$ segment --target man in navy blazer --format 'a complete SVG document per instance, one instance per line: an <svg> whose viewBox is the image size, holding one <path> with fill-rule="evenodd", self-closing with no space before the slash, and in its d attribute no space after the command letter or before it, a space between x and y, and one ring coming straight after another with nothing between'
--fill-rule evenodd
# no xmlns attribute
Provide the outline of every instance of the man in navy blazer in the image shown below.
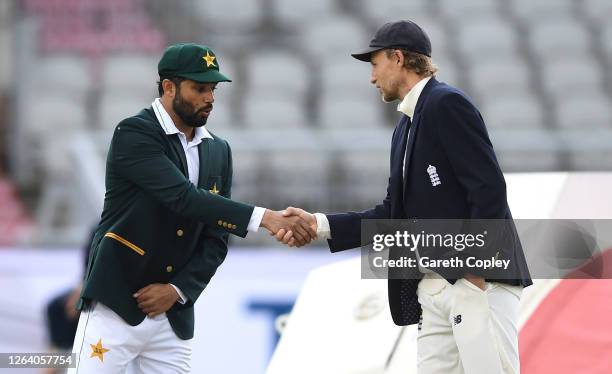
<svg viewBox="0 0 612 374"><path fill-rule="evenodd" d="M320 237L327 239L332 253L361 246L361 219L439 219L512 220L507 200L505 180L497 160L482 117L469 98L459 90L435 79L437 69L431 60L431 43L425 32L411 20L386 23L376 33L367 50L351 55L356 59L372 63L371 83L375 85L386 103L401 99L398 109L402 114L393 134L390 161L390 175L386 196L382 203L369 210L336 214L309 213L297 208L287 208L285 215L299 215L309 221ZM510 261L502 279L486 277L485 272L460 270L445 272L420 268L422 274L414 279L388 279L389 305L394 322L399 325L419 324L417 364L419 373L519 373L517 320L521 289L531 284L529 272L517 235L513 245L504 248L502 257ZM278 240L290 245L294 244L291 232L280 231L277 235Z"/></svg>

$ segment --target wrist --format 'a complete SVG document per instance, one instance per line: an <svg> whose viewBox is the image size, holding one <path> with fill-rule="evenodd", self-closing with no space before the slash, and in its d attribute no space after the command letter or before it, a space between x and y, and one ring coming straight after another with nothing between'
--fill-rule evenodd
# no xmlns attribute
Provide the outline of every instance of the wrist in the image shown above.
<svg viewBox="0 0 612 374"><path fill-rule="evenodd" d="M260 227L262 227L266 229L269 229L269 222L272 212L270 209L265 209L265 211L260 224Z"/></svg>
<svg viewBox="0 0 612 374"><path fill-rule="evenodd" d="M170 290L171 295L173 295L173 298L176 300L174 301L179 301L181 298L177 290L172 284L168 283L167 286Z"/></svg>

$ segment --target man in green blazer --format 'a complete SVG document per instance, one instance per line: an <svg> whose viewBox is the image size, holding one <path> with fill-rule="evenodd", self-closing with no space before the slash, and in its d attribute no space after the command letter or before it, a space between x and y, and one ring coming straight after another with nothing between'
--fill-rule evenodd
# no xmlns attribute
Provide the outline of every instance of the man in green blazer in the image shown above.
<svg viewBox="0 0 612 374"><path fill-rule="evenodd" d="M294 231L304 245L316 235L306 222L297 217L284 217L281 213L230 200L232 177L232 162L231 149L226 141L208 132L204 126L213 108L214 90L219 82L232 82L219 71L219 61L209 47L189 43L173 45L167 48L158 65L160 98L136 115L120 122L116 127L107 157L105 201L100 223L91 244L92 248L78 309L82 311L73 349L78 361L73 373L123 373L130 362L135 370L145 373L185 373L190 371L191 342L194 330L194 304L227 254L227 242L229 234L245 237L248 231L257 231L261 225L274 235L281 229Z"/></svg>

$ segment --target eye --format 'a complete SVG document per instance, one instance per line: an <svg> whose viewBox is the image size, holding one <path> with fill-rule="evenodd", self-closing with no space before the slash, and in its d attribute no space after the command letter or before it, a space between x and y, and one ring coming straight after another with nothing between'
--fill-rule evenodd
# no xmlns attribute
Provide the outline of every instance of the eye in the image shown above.
<svg viewBox="0 0 612 374"><path fill-rule="evenodd" d="M200 94L201 94L205 93L209 91L213 92L215 91L217 87L216 86L212 87L202 86L198 86L196 89L196 91Z"/></svg>

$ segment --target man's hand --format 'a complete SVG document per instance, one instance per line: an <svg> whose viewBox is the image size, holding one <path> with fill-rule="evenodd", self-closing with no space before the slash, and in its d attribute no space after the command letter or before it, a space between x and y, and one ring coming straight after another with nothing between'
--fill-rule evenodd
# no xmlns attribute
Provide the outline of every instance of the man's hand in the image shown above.
<svg viewBox="0 0 612 374"><path fill-rule="evenodd" d="M283 211L283 216L288 217L298 217L308 224L310 229L316 234L317 230L317 222L316 217L312 214L300 208L289 207ZM300 246L293 232L289 230L285 230L281 229L275 235L277 240L291 247Z"/></svg>
<svg viewBox="0 0 612 374"><path fill-rule="evenodd" d="M159 284L151 284L137 291L133 296L133 297L137 299L138 307L146 314L151 317L164 313L170 309L179 298L179 296L174 288L169 284Z"/></svg>
<svg viewBox="0 0 612 374"><path fill-rule="evenodd" d="M272 235L277 235L282 229L284 233L286 232L291 232L295 241L295 245L302 246L311 242L316 236L316 229L313 229L310 224L300 217L292 215L285 215L281 212L273 211L267 209L262 220L261 226L266 228L270 233Z"/></svg>
<svg viewBox="0 0 612 374"><path fill-rule="evenodd" d="M468 273L466 273L464 277L467 280L479 288L484 291L486 290L486 283L484 278Z"/></svg>
<svg viewBox="0 0 612 374"><path fill-rule="evenodd" d="M78 286L71 292L65 303L64 308L66 316L70 319L74 320L78 319L80 312L76 309L76 305L80 297L82 287Z"/></svg>

